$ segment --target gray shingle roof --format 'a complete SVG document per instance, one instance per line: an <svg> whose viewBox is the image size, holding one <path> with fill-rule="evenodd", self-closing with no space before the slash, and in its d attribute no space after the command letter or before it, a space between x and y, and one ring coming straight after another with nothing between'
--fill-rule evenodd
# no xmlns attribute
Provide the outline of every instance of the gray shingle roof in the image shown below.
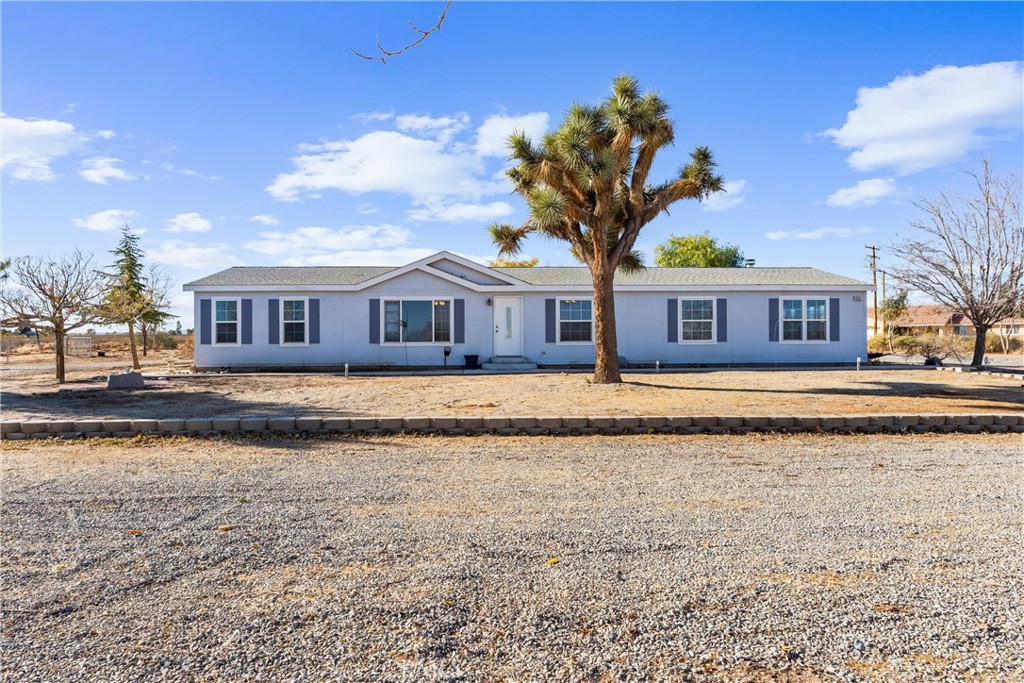
<svg viewBox="0 0 1024 683"><path fill-rule="evenodd" d="M353 285L396 269L392 267L335 266L337 267L233 267L213 274L187 284L186 286L237 286L318 285Z"/></svg>
<svg viewBox="0 0 1024 683"><path fill-rule="evenodd" d="M617 285L655 286L659 285L676 286L720 285L725 286L788 286L869 285L858 280L808 267L754 267L750 268L649 268L636 273L617 273L615 280ZM591 283L590 273L586 267L534 267L530 268L499 268L495 269L534 285L546 286L571 285L587 285Z"/></svg>

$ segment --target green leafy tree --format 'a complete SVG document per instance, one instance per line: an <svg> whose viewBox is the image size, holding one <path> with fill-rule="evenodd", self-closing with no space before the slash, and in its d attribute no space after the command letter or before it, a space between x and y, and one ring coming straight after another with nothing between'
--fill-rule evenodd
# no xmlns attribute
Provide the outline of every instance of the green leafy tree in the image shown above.
<svg viewBox="0 0 1024 683"><path fill-rule="evenodd" d="M539 257L517 260L498 257L488 262L488 266L493 268L508 267L535 267L539 262Z"/></svg>
<svg viewBox="0 0 1024 683"><path fill-rule="evenodd" d="M635 271L645 267L634 246L641 229L675 202L687 198L700 200L722 189L723 179L714 173L715 163L708 148L697 147L677 176L659 185L647 182L657 151L674 142L673 122L667 117L668 105L655 93L640 94L637 79L624 74L614 80L611 96L600 106L574 104L557 130L546 135L538 146L518 130L509 137L510 159L515 164L508 172L515 191L524 197L531 213L523 226L493 224L489 230L502 258L518 254L525 238L533 232L568 242L572 255L588 267L593 280L593 311L595 323L595 383L620 383L613 287L616 270Z"/></svg>
<svg viewBox="0 0 1024 683"><path fill-rule="evenodd" d="M664 242L655 247L655 262L657 266L678 268L689 267L703 268L718 267L742 267L744 263L744 255L737 245L719 244L717 239L706 233L680 236L672 235Z"/></svg>
<svg viewBox="0 0 1024 683"><path fill-rule="evenodd" d="M140 238L131 232L126 224L122 230L121 238L117 247L110 252L116 256L112 273L106 274L108 288L104 297L103 308L109 322L127 324L129 341L134 369L141 369L135 335L135 328L150 310L151 302L143 273L143 259L144 253L138 243Z"/></svg>
<svg viewBox="0 0 1024 683"><path fill-rule="evenodd" d="M909 292L904 289L899 291L897 295L883 299L880 304L878 313L882 316L884 328L888 344L889 353L894 353L894 338L896 327L893 322L901 317L907 311Z"/></svg>

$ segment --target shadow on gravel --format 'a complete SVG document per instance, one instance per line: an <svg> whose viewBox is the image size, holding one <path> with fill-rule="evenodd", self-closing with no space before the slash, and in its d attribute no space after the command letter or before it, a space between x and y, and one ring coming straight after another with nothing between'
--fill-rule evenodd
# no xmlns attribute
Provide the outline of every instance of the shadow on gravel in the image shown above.
<svg viewBox="0 0 1024 683"><path fill-rule="evenodd" d="M4 412L37 415L42 419L138 419L236 417L301 415L303 411L292 405L270 401L239 400L227 394L214 391L182 391L174 389L149 389L129 391L99 388L25 393L3 391ZM321 417L347 417L364 415L354 412L317 406L304 409L308 413L314 413Z"/></svg>
<svg viewBox="0 0 1024 683"><path fill-rule="evenodd" d="M987 387L965 386L923 382L887 382L869 381L856 388L834 388L780 389L701 387L700 391L732 393L797 394L826 396L876 397L899 398L946 399L958 402L957 411L961 412L966 409L991 410L995 408L1018 410L1024 407L1024 397L1019 387L1014 385ZM634 381L627 384L645 387L693 392L694 388ZM963 405L964 399L981 401L977 404Z"/></svg>

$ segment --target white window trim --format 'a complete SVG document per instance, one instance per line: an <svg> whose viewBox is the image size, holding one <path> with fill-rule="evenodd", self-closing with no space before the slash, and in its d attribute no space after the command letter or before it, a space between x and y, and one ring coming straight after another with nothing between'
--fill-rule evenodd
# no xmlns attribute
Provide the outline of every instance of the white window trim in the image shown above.
<svg viewBox="0 0 1024 683"><path fill-rule="evenodd" d="M717 303L716 298L710 297L680 296L677 300L677 343L681 345L707 345L717 343ZM712 305L712 335L710 340L683 340L683 333L682 303L684 300L689 301L710 301ZM700 321L688 320L688 322L706 322Z"/></svg>
<svg viewBox="0 0 1024 683"><path fill-rule="evenodd" d="M452 346L455 333L454 297L394 297L380 299L380 335L381 345L390 346ZM403 302L424 301L434 302L439 301L447 301L449 313L449 341L414 342L400 341L386 341L386 303L391 301ZM434 305L431 309L432 317L432 337L436 327L436 322L434 318ZM404 336L404 330L400 330L400 336Z"/></svg>
<svg viewBox="0 0 1024 683"><path fill-rule="evenodd" d="M279 346L297 347L309 345L309 304L308 297L283 297L279 299ZM304 342L285 342L285 336L284 301L300 301L304 302ZM298 322L296 321L287 321L290 322Z"/></svg>
<svg viewBox="0 0 1024 683"><path fill-rule="evenodd" d="M211 299L211 345L223 347L236 347L241 346L241 324L242 310L240 297L215 297ZM218 323L216 310L218 301L232 301L236 303L236 309L237 317L234 323L236 327L236 342L232 343L228 342L217 342L217 327ZM219 324L227 324L225 320Z"/></svg>
<svg viewBox="0 0 1024 683"><path fill-rule="evenodd" d="M811 295L809 296L798 296L780 297L778 314L779 326L778 334L780 343L787 344L830 344L830 309L831 305L829 296ZM824 300L825 319L823 319L825 331L825 340L807 340L807 304L808 300L819 301ZM801 334L802 338L798 340L784 340L784 325L787 321L784 317L784 301L802 301ZM787 322L796 322L791 320Z"/></svg>
<svg viewBox="0 0 1024 683"><path fill-rule="evenodd" d="M556 297L556 345L577 345L581 346L586 345L595 346L596 329L594 304L593 297ZM560 303L564 301L591 301L591 341L561 341L561 324L562 324ZM568 322L584 322L577 320L569 320Z"/></svg>

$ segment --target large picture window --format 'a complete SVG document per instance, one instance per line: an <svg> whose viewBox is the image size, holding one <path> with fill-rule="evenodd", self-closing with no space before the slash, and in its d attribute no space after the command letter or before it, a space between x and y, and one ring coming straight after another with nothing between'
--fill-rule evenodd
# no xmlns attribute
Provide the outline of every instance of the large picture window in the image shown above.
<svg viewBox="0 0 1024 683"><path fill-rule="evenodd" d="M593 343L593 311L592 299L559 299L558 304L558 327L559 335L558 342L563 343Z"/></svg>
<svg viewBox="0 0 1024 683"><path fill-rule="evenodd" d="M827 341L827 299L783 299L781 303L782 307L782 341Z"/></svg>
<svg viewBox="0 0 1024 683"><path fill-rule="evenodd" d="M713 342L715 338L715 299L680 299L680 326L679 343L690 343Z"/></svg>
<svg viewBox="0 0 1024 683"><path fill-rule="evenodd" d="M281 299L281 338L283 344L307 344L308 319L306 299Z"/></svg>
<svg viewBox="0 0 1024 683"><path fill-rule="evenodd" d="M384 311L384 343L451 343L452 300L448 299L435 299L433 300L387 300L383 301Z"/></svg>
<svg viewBox="0 0 1024 683"><path fill-rule="evenodd" d="M240 307L238 299L214 299L214 344L235 345L239 344L239 327Z"/></svg>

